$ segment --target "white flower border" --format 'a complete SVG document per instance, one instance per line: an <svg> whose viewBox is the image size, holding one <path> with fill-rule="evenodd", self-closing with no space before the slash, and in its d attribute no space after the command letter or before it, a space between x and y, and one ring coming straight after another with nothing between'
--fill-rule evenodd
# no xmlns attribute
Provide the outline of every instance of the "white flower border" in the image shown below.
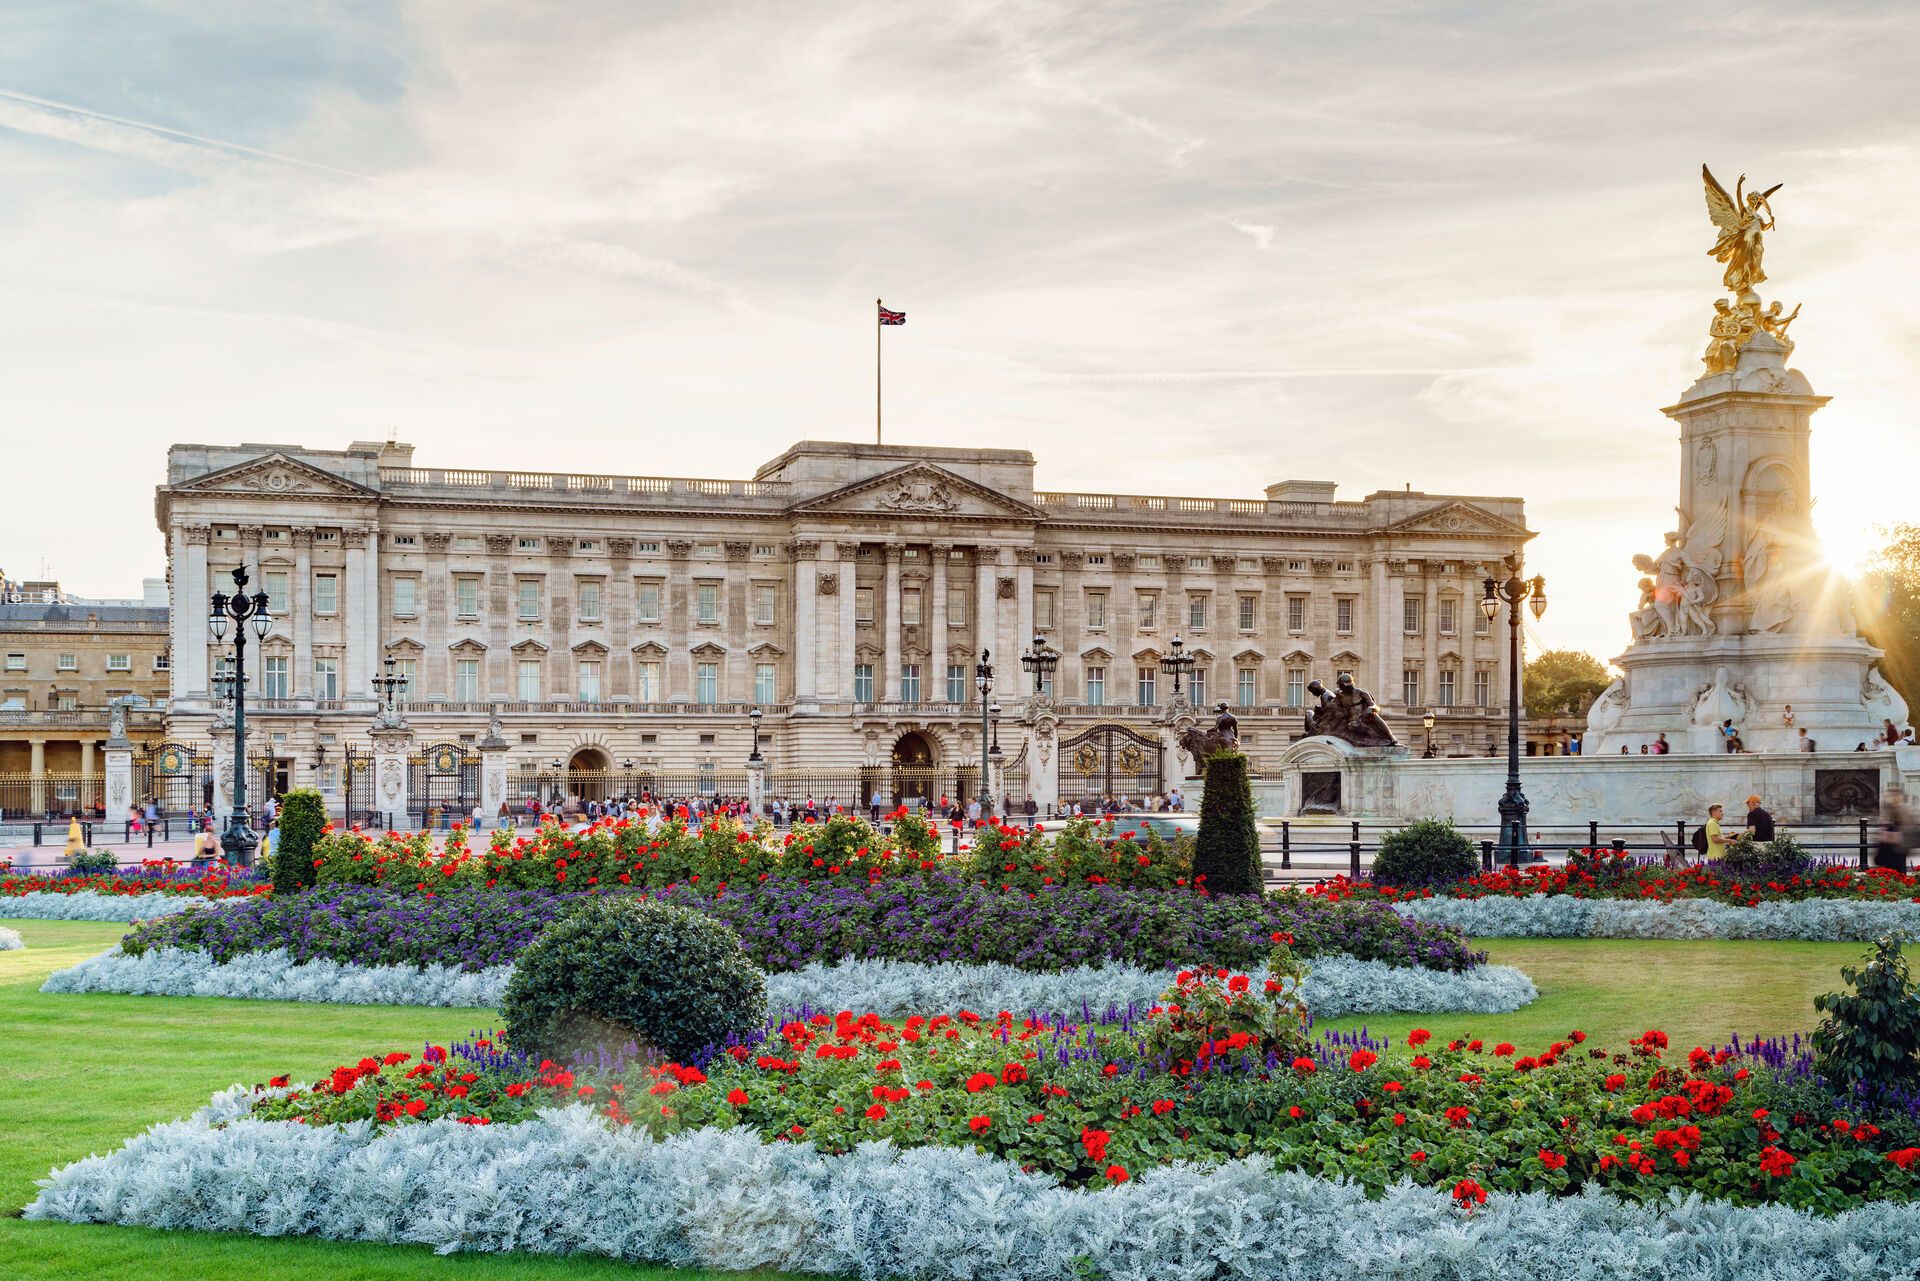
<svg viewBox="0 0 1920 1281"><path fill-rule="evenodd" d="M25 944L21 936L18 932L8 928L0 927L0 951L24 949Z"/></svg>
<svg viewBox="0 0 1920 1281"><path fill-rule="evenodd" d="M0 896L0 918L25 918L119 922L143 921L215 902L202 896L149 893L133 895L114 895L83 891L70 894L37 891L17 896Z"/></svg>
<svg viewBox="0 0 1920 1281"><path fill-rule="evenodd" d="M109 992L142 995L197 996L352 1004L497 1007L511 972L509 965L470 972L441 967L355 966L320 959L294 964L283 949L242 954L221 965L205 952L156 947L136 957L111 950L51 975L40 990L51 993ZM767 976L769 1007L868 1010L890 1015L965 1009L1070 1012L1153 1001L1172 984L1170 972L1115 965L1039 974L1002 965L925 964L890 961L853 961ZM1538 997L1532 980L1513 967L1487 965L1456 974L1335 956L1316 959L1304 986L1305 1001L1319 1018L1386 1012L1503 1013L1519 1009Z"/></svg>
<svg viewBox="0 0 1920 1281"><path fill-rule="evenodd" d="M1920 1204L1879 1202L1828 1218L1780 1207L1741 1208L1675 1193L1668 1202L1640 1206L1591 1190L1571 1198L1496 1193L1469 1217L1443 1191L1401 1182L1373 1201L1355 1183L1275 1171L1262 1159L1145 1169L1129 1182L1095 1191L1072 1190L971 1149L863 1144L850 1155L822 1156L808 1144L767 1143L749 1129L701 1129L659 1141L636 1129L612 1127L583 1107L553 1108L522 1124L480 1127L444 1120L374 1131L367 1122L322 1127L241 1119L248 1097L235 1087L190 1119L156 1126L117 1150L52 1171L26 1219L428 1245L442 1253L527 1251L726 1270L770 1269L916 1281L1051 1281L1092 1271L1109 1281L1379 1281L1384 1278L1510 1281L1549 1269L1564 1279L1685 1277L1692 1281L1831 1281L1912 1275L1920 1249Z"/></svg>
<svg viewBox="0 0 1920 1281"><path fill-rule="evenodd" d="M1429 923L1458 926L1474 937L1601 938L1667 940L1720 940L1869 941L1887 934L1920 940L1920 903L1818 899L1739 906L1710 900L1683 899L1670 902L1580 898L1554 895L1523 898L1491 897L1469 900L1437 897L1393 905L1402 915Z"/></svg>

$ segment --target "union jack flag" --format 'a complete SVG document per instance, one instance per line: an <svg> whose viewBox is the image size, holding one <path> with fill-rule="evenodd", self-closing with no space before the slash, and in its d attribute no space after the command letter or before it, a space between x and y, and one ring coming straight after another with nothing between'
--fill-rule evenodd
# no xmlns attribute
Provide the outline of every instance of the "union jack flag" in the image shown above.
<svg viewBox="0 0 1920 1281"><path fill-rule="evenodd" d="M882 305L877 304L879 325L904 325L906 321L906 313L888 310Z"/></svg>

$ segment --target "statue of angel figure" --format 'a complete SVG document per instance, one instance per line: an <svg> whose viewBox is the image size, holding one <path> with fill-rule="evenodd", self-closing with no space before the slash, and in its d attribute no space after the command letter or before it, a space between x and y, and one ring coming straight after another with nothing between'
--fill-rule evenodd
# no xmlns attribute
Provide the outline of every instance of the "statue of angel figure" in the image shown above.
<svg viewBox="0 0 1920 1281"><path fill-rule="evenodd" d="M1737 296L1745 294L1767 279L1763 267L1763 232L1770 231L1776 225L1768 199L1783 183L1755 193L1744 193L1745 174L1741 175L1734 195L1730 197L1703 163L1704 193L1710 218L1720 233L1709 253L1716 261L1726 264L1723 282L1726 289Z"/></svg>

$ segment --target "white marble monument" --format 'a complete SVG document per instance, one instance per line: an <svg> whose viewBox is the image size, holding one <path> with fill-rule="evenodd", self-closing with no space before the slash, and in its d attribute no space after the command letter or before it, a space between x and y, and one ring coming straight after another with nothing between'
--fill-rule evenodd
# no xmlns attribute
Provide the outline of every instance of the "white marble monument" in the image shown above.
<svg viewBox="0 0 1920 1281"><path fill-rule="evenodd" d="M1730 723L1751 752L1795 751L1802 729L1824 751L1873 744L1886 718L1904 726L1908 707L1874 666L1882 654L1858 633L1845 581L1827 569L1810 518L1809 443L1811 415L1827 402L1788 361L1795 346L1786 333L1799 309L1783 316L1780 302L1764 307L1753 287L1763 281L1761 235L1774 226L1765 192L1728 194L1704 171L1710 215L1721 234L1712 254L1727 265L1724 282L1733 298L1716 300L1704 372L1665 413L1680 424L1681 468L1675 524L1657 555L1638 555L1640 600L1630 616L1633 640L1615 662L1623 674L1591 708L1584 751L1592 756L1634 752L1663 733L1676 751L1724 751L1721 727Z"/></svg>

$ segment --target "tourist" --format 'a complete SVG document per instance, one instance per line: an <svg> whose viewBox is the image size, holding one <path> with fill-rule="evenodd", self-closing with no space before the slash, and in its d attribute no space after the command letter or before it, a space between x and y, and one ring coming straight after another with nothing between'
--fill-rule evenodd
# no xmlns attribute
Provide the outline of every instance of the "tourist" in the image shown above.
<svg viewBox="0 0 1920 1281"><path fill-rule="evenodd" d="M1033 825L1036 819L1039 808L1035 799L1031 793L1027 795L1024 805L1024 811L1029 827Z"/></svg>
<svg viewBox="0 0 1920 1281"><path fill-rule="evenodd" d="M1769 842L1775 839L1775 820L1771 813L1763 807L1761 795L1754 794L1745 799L1749 808L1746 818L1746 834L1758 841Z"/></svg>
<svg viewBox="0 0 1920 1281"><path fill-rule="evenodd" d="M1704 858L1710 862L1717 862L1724 857L1729 841L1724 832L1723 825L1724 807L1717 803L1709 806L1707 822L1702 830L1704 840L1695 844L1697 850L1704 844Z"/></svg>
<svg viewBox="0 0 1920 1281"><path fill-rule="evenodd" d="M1797 717L1791 704L1786 704L1783 709L1782 718L1782 722L1784 726L1790 728L1794 727Z"/></svg>
<svg viewBox="0 0 1920 1281"><path fill-rule="evenodd" d="M1876 840L1873 858L1874 865L1903 874L1907 871L1909 853L1920 844L1920 818L1907 806L1902 788L1891 787L1884 798L1880 832Z"/></svg>
<svg viewBox="0 0 1920 1281"><path fill-rule="evenodd" d="M1875 741L1877 745L1893 746L1898 743L1899 735L1896 727L1891 719L1884 719L1880 736Z"/></svg>
<svg viewBox="0 0 1920 1281"><path fill-rule="evenodd" d="M1583 746L1581 738L1577 735L1571 735L1568 740L1567 749L1567 754L1572 755L1581 755Z"/></svg>
<svg viewBox="0 0 1920 1281"><path fill-rule="evenodd" d="M1659 732L1652 746L1652 754L1662 755L1671 753L1671 747L1664 732Z"/></svg>
<svg viewBox="0 0 1920 1281"><path fill-rule="evenodd" d="M78 811L74 811L71 815L65 846L65 857L69 860L84 852L86 847L80 815Z"/></svg>
<svg viewBox="0 0 1920 1281"><path fill-rule="evenodd" d="M1724 742L1724 749L1728 754L1736 753L1736 744L1739 737L1738 732L1734 726L1733 722L1730 718L1723 721L1718 731Z"/></svg>
<svg viewBox="0 0 1920 1281"><path fill-rule="evenodd" d="M1804 727L1800 727L1797 732L1796 748L1799 752L1810 753L1816 750L1816 741L1809 736L1808 730Z"/></svg>
<svg viewBox="0 0 1920 1281"><path fill-rule="evenodd" d="M965 810L965 819L968 826L975 829L980 825L981 811L979 800L975 797L969 800Z"/></svg>
<svg viewBox="0 0 1920 1281"><path fill-rule="evenodd" d="M261 848L263 858L270 864L276 852L279 840L279 829L276 820L270 822L268 829L263 839Z"/></svg>

